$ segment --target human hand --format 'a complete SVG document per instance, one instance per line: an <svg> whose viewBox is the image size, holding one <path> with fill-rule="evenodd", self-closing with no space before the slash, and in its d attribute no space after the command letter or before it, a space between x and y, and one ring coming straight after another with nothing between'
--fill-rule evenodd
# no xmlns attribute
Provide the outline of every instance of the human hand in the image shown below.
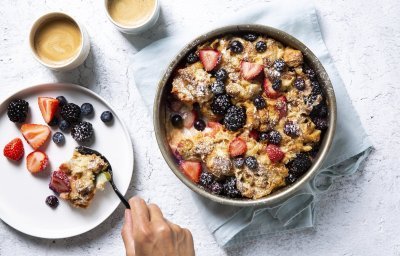
<svg viewBox="0 0 400 256"><path fill-rule="evenodd" d="M158 206L154 204L147 205L145 201L138 197L134 197L129 200L129 202L131 209L125 209L125 218L121 233L125 246L127 256L151 256L155 255L160 256L191 256L195 255L192 235L190 231L166 220Z"/></svg>

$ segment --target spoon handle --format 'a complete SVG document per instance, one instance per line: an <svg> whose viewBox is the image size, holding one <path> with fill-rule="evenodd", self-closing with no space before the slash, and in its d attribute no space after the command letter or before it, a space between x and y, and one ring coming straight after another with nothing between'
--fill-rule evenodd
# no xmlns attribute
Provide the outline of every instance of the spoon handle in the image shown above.
<svg viewBox="0 0 400 256"><path fill-rule="evenodd" d="M112 180L109 181L113 189L121 201L125 206L128 209L130 209L130 206L128 202L120 192Z"/></svg>

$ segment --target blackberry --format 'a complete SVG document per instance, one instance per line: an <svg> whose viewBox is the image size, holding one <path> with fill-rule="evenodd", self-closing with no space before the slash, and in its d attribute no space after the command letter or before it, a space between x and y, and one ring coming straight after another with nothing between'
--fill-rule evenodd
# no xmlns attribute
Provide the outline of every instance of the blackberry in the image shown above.
<svg viewBox="0 0 400 256"><path fill-rule="evenodd" d="M59 124L59 120L56 116L54 117L53 118L48 124L49 126L53 127L58 125Z"/></svg>
<svg viewBox="0 0 400 256"><path fill-rule="evenodd" d="M303 72L310 78L308 79L314 80L316 78L316 74L314 70L309 67L308 65L304 64L303 67Z"/></svg>
<svg viewBox="0 0 400 256"><path fill-rule="evenodd" d="M285 61L282 59L278 59L274 61L273 66L274 67L276 71L281 72L283 71L286 65Z"/></svg>
<svg viewBox="0 0 400 256"><path fill-rule="evenodd" d="M294 87L299 90L301 91L304 90L305 86L305 82L304 79L298 77L298 79L297 77L294 83Z"/></svg>
<svg viewBox="0 0 400 256"><path fill-rule="evenodd" d="M214 179L211 173L207 172L202 172L200 176L199 183L201 185L205 187L209 187L212 183L214 180Z"/></svg>
<svg viewBox="0 0 400 256"><path fill-rule="evenodd" d="M267 142L269 139L268 133L266 132L261 132L259 136L259 141L263 142Z"/></svg>
<svg viewBox="0 0 400 256"><path fill-rule="evenodd" d="M88 116L92 114L93 114L94 110L93 105L89 103L83 103L81 106L81 114L84 116Z"/></svg>
<svg viewBox="0 0 400 256"><path fill-rule="evenodd" d="M10 120L11 121L15 123L21 123L25 122L29 109L29 104L27 101L20 99L15 99L10 102L7 109L7 114Z"/></svg>
<svg viewBox="0 0 400 256"><path fill-rule="evenodd" d="M199 119L195 121L194 124L194 128L199 131L203 131L206 127L206 123L203 121L205 120Z"/></svg>
<svg viewBox="0 0 400 256"><path fill-rule="evenodd" d="M282 138L281 134L277 131L275 130L271 130L268 134L268 141L270 144L279 145L282 139Z"/></svg>
<svg viewBox="0 0 400 256"><path fill-rule="evenodd" d="M329 125L328 122L329 121L325 118L317 117L313 118L312 119L312 120L315 125L317 129L322 130L322 131L327 129Z"/></svg>
<svg viewBox="0 0 400 256"><path fill-rule="evenodd" d="M266 106L266 102L264 98L260 95L259 95L253 99L253 103L257 109L264 109Z"/></svg>
<svg viewBox="0 0 400 256"><path fill-rule="evenodd" d="M243 35L243 38L248 41L253 42L257 39L258 36L254 34L251 33Z"/></svg>
<svg viewBox="0 0 400 256"><path fill-rule="evenodd" d="M52 139L55 144L61 144L65 142L65 138L63 134L61 132L57 132L53 134Z"/></svg>
<svg viewBox="0 0 400 256"><path fill-rule="evenodd" d="M198 56L195 52L192 52L188 54L186 58L186 61L190 64L192 64L198 61L199 61L199 57Z"/></svg>
<svg viewBox="0 0 400 256"><path fill-rule="evenodd" d="M225 181L223 185L223 194L227 196L228 197L233 198L237 198L241 196L241 194L239 190L237 189L236 184L236 177L228 177Z"/></svg>
<svg viewBox="0 0 400 256"><path fill-rule="evenodd" d="M214 194L219 195L223 192L223 188L222 184L216 181L213 181L211 185L209 186L210 192Z"/></svg>
<svg viewBox="0 0 400 256"><path fill-rule="evenodd" d="M226 70L222 68L218 70L217 70L214 75L217 80L220 81L224 81L222 82L226 81L226 80L228 76L228 74Z"/></svg>
<svg viewBox="0 0 400 256"><path fill-rule="evenodd" d="M94 133L93 127L91 123L84 121L83 121L74 125L71 130L71 135L75 141L76 140L78 142L84 142L89 141L92 137Z"/></svg>
<svg viewBox="0 0 400 256"><path fill-rule="evenodd" d="M59 107L62 107L68 103L68 102L64 96L59 96L55 98L59 101Z"/></svg>
<svg viewBox="0 0 400 256"><path fill-rule="evenodd" d="M224 117L224 124L227 129L231 131L236 131L243 127L245 125L246 121L246 115L245 108L236 106L233 106L228 109L226 114Z"/></svg>
<svg viewBox="0 0 400 256"><path fill-rule="evenodd" d="M104 111L101 115L100 117L101 119L104 123L108 123L112 121L113 119L113 114L109 111Z"/></svg>
<svg viewBox="0 0 400 256"><path fill-rule="evenodd" d="M312 164L312 162L308 155L304 153L298 153L294 159L290 161L287 165L288 170L289 168L289 173L290 173L297 177L297 178L304 174L310 168Z"/></svg>
<svg viewBox="0 0 400 256"><path fill-rule="evenodd" d="M281 87L281 81L280 79L276 79L276 81L275 79L272 85L272 87L275 91L279 91L279 90Z"/></svg>
<svg viewBox="0 0 400 256"><path fill-rule="evenodd" d="M258 163L255 157L253 156L248 156L247 158L246 156L245 162L246 166L250 169L253 170L257 169L258 165Z"/></svg>
<svg viewBox="0 0 400 256"><path fill-rule="evenodd" d="M68 103L62 107L61 110L60 114L62 118L70 123L76 123L80 121L81 114L81 110L79 106L73 103Z"/></svg>
<svg viewBox="0 0 400 256"><path fill-rule="evenodd" d="M183 119L181 115L177 114L173 115L171 118L171 122L174 127L178 128L182 128L183 126Z"/></svg>
<svg viewBox="0 0 400 256"><path fill-rule="evenodd" d="M59 129L64 132L70 131L69 130L71 126L70 123L65 120L62 120L59 125Z"/></svg>
<svg viewBox="0 0 400 256"><path fill-rule="evenodd" d="M214 114L220 115L224 115L227 111L232 105L230 100L230 96L226 94L222 94L224 95L219 95L213 98L213 100L211 104L211 109Z"/></svg>
<svg viewBox="0 0 400 256"><path fill-rule="evenodd" d="M245 160L243 157L235 157L237 158L233 159L233 163L236 168L242 168L244 166Z"/></svg>
<svg viewBox="0 0 400 256"><path fill-rule="evenodd" d="M52 208L56 208L59 204L59 201L57 197L52 195L51 195L47 197L45 201L45 202L48 206Z"/></svg>
<svg viewBox="0 0 400 256"><path fill-rule="evenodd" d="M314 106L311 112L310 111L310 116L313 117L322 117L322 118L327 116L328 114L328 108L325 102L323 101L318 104L319 105Z"/></svg>
<svg viewBox="0 0 400 256"><path fill-rule="evenodd" d="M295 177L297 176L291 173L289 173L289 174L285 179L286 184L288 185L294 183L297 179L299 177Z"/></svg>
<svg viewBox="0 0 400 256"><path fill-rule="evenodd" d="M226 90L225 92L225 86L223 82L219 80L215 81L215 82L211 84L211 90L214 95L218 95L225 94Z"/></svg>
<svg viewBox="0 0 400 256"><path fill-rule="evenodd" d="M230 43L229 47L232 52L237 53L241 53L243 50L244 49L242 43L239 41L235 40L231 42Z"/></svg>
<svg viewBox="0 0 400 256"><path fill-rule="evenodd" d="M255 47L257 52L261 53L266 51L267 47L267 44L263 41L259 41L257 42Z"/></svg>
<svg viewBox="0 0 400 256"><path fill-rule="evenodd" d="M289 136L294 137L299 136L299 126L295 123L291 121L287 121L284 126L284 133Z"/></svg>

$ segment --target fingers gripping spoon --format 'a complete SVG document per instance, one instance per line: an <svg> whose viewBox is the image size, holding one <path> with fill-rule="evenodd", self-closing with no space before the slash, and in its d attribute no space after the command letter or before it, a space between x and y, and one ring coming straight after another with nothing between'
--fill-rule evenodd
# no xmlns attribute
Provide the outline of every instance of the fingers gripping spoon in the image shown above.
<svg viewBox="0 0 400 256"><path fill-rule="evenodd" d="M105 172L109 173L110 178L108 180L112 187L114 191L117 195L121 201L125 206L128 209L130 209L130 206L128 202L121 193L116 186L113 180L113 175L112 168L110 163L105 156L100 153L97 151L87 147L83 146L79 146L75 148L80 154L87 155L92 155L92 154L96 155L100 157L108 164L108 168Z"/></svg>

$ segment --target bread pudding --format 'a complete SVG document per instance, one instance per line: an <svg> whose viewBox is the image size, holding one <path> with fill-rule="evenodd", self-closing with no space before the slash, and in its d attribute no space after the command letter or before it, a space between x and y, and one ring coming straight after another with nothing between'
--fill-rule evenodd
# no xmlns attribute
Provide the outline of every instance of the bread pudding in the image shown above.
<svg viewBox="0 0 400 256"><path fill-rule="evenodd" d="M278 189L296 182L311 166L325 131L328 127L328 108L326 99L313 69L308 66L301 52L265 35L250 33L225 35L199 45L178 65L170 81L170 92L168 99L166 130L168 142L182 172L195 183L214 194L234 198L243 198L258 199L266 196Z"/></svg>

